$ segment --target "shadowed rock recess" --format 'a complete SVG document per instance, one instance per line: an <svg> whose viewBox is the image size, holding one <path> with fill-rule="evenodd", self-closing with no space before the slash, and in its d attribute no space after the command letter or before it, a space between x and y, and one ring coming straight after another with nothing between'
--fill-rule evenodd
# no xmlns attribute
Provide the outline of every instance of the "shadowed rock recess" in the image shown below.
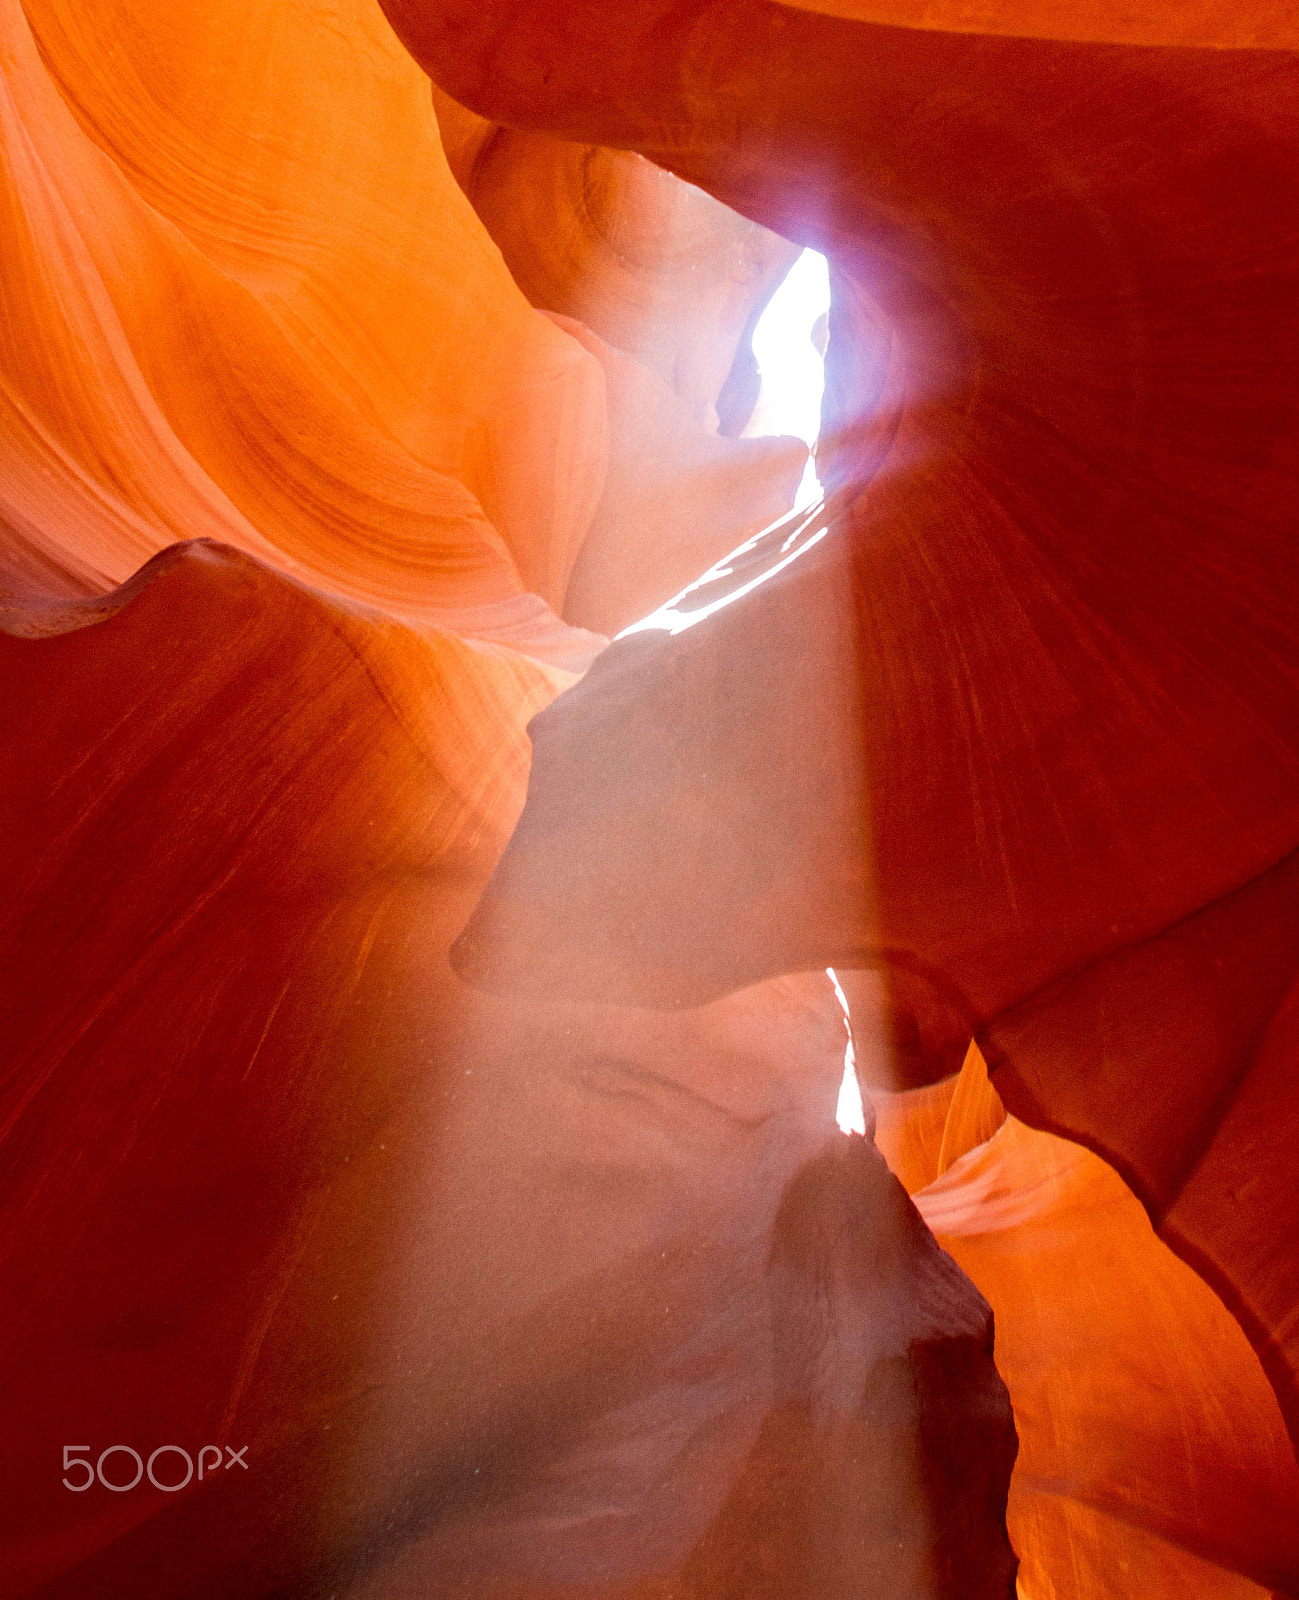
<svg viewBox="0 0 1299 1600"><path fill-rule="evenodd" d="M1043 0L398 0L0 1L0 1597L28 1600L1280 1600L1299 1595L1296 953L1299 949L1299 423L1299 41L1286 6ZM805 246L828 257L831 299L815 508L791 511L809 460L803 439L759 437L758 320ZM835 1126L855 1075L866 1136Z"/></svg>

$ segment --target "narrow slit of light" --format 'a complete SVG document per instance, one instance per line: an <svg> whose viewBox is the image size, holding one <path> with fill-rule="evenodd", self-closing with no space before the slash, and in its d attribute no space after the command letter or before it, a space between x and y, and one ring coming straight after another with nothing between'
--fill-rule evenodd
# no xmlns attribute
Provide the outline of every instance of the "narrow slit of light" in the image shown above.
<svg viewBox="0 0 1299 1600"><path fill-rule="evenodd" d="M821 400L824 387L824 359L812 337L821 316L828 316L830 300L828 264L821 254L805 248L770 301L754 329L753 348L760 372L760 395L743 437L795 436L813 449L819 434ZM721 597L706 607L683 614L676 611L676 602L697 588L727 574L727 563L754 544L749 540L659 608L623 629L616 637L620 639L637 632L659 630L674 634L694 625L774 576L783 566L824 537L829 527L822 527L806 537L807 523L795 523L780 552L782 559L737 590ZM790 515L816 506L824 495L810 454Z"/></svg>
<svg viewBox="0 0 1299 1600"><path fill-rule="evenodd" d="M844 1061L844 1070L838 1096L835 1119L844 1135L858 1134L864 1137L866 1130L864 1107L857 1075L848 1004L834 968L827 968L826 972L832 983L843 1013L847 1037Z"/></svg>
<svg viewBox="0 0 1299 1600"><path fill-rule="evenodd" d="M824 360L812 337L820 319L828 314L830 302L828 266L823 255L805 248L771 299L754 329L753 348L760 375L760 393L754 412L744 432L745 437L795 436L812 448L818 438L824 379ZM795 499L795 510L815 504L823 494L811 455Z"/></svg>

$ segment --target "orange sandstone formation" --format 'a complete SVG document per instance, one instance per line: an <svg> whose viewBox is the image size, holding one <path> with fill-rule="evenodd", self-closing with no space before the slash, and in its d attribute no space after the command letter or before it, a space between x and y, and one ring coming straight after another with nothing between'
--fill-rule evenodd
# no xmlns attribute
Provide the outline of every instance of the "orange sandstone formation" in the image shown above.
<svg viewBox="0 0 1299 1600"><path fill-rule="evenodd" d="M866 1141L847 1149L831 1118L846 1031L825 975L794 975L680 1014L489 1000L453 977L446 954L522 803L528 714L555 692L557 676L511 651L429 634L314 593L228 548L197 543L165 552L113 596L35 613L38 637L0 639L5 724L23 759L6 767L5 1215L6 1594L160 1596L309 1594L606 1597L645 1593L809 1595L881 1582L913 1594L1004 1596L1015 1566L1002 1524L1015 1433L994 1368L987 1305L934 1242ZM190 1484L184 1464L211 1446L221 1467ZM87 1488L77 1458L103 1471Z"/></svg>
<svg viewBox="0 0 1299 1600"><path fill-rule="evenodd" d="M580 662L596 643L565 633L553 616L604 477L604 387L597 363L522 300L445 168L424 81L370 8L356 6L351 28L295 25L292 17L241 4L133 27L129 7L20 6L4 5L7 193L4 247L7 565L35 589L85 593L123 580L165 544L201 535L224 539L304 579L416 621L434 620ZM253 96L246 92L248 58L263 62Z"/></svg>
<svg viewBox="0 0 1299 1600"><path fill-rule="evenodd" d="M1293 849L1296 808L1293 497L1295 79L1282 9L1077 7L1073 0L660 4L391 0L404 49L370 0L277 7L0 0L0 854L0 1142L4 1593L89 1600L325 1595L473 1600L995 1599L1064 1597L1299 1594L1299 1483L1281 1417L1293 1404ZM738 437L753 399L751 326L800 243L831 253L835 294L821 461L831 515L751 539L790 504L805 447ZM882 967L844 975L885 1156L832 1127L845 1035L826 962ZM770 569L753 594L683 632L604 643L748 537L751 545L659 619L673 627ZM457 958L447 959L522 811L535 716L539 759L522 826ZM973 1054L951 1079L977 1030L1012 1118Z"/></svg>
<svg viewBox="0 0 1299 1600"><path fill-rule="evenodd" d="M959 1076L929 1087L874 1095L877 1141L942 1244L987 1295L997 1316L997 1362L1010 1390L1021 1438L1007 1524L1022 1559L1019 1581L1025 1595L1198 1595L1250 1600L1291 1589L1299 1561L1299 1475L1274 1395L1240 1328L1208 1287L1155 1236L1138 1201L1112 1169L1086 1149L1007 1118L976 1048Z"/></svg>
<svg viewBox="0 0 1299 1600"><path fill-rule="evenodd" d="M1299 1104L1292 1091L1299 814L1299 570L1295 557L1299 80L1285 51L1154 46L893 27L745 0L667 7L397 4L391 14L444 87L486 115L643 151L769 226L830 250L844 278L850 331L870 316L884 334L873 366L854 339L830 392L839 434L827 528L791 566L782 529L643 633L611 647L572 696L539 719L529 810L460 949L461 969L482 981L679 1004L776 971L826 963L890 965L938 1059L973 1032L984 1042L1008 1107L1039 1127L1083 1138L1127 1175L1167 1240L1222 1293L1252 1340L1295 1433L1299 1241L1289 1168ZM703 604L768 568L773 576L738 603L698 622Z"/></svg>
<svg viewBox="0 0 1299 1600"><path fill-rule="evenodd" d="M610 435L605 486L572 573L564 604L566 618L610 634L645 615L711 563L778 518L790 507L807 454L799 440L736 439L757 397L757 371L749 341L757 318L798 249L635 155L496 128L434 90L441 125L450 136L454 171L517 281L535 305L563 317L562 325L600 360L605 372Z"/></svg>

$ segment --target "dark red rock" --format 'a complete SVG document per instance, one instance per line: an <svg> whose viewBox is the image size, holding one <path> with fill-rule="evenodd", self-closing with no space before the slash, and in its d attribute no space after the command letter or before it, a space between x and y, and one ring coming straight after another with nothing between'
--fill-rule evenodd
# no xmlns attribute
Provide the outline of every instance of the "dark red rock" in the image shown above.
<svg viewBox="0 0 1299 1600"><path fill-rule="evenodd" d="M839 273L831 318L832 532L753 594L676 637L639 635L613 647L578 691L538 721L530 808L460 950L461 969L483 983L681 1003L778 970L886 961L940 1059L961 1031L985 1038L1009 1109L1092 1144L1127 1171L1177 1174L1142 1190L1166 1235L1233 1303L1277 1381L1293 1432L1299 1249L1291 1167L1299 1102L1256 1081L1296 971L1291 856L1299 840L1299 565L1296 561L1299 335L1299 80L1285 51L1165 48L905 30L812 15L750 0L678 7L391 4L409 45L450 92L497 120L643 151L766 225L827 250ZM1165 995L1195 991L1192 918L1227 919L1237 894L1256 900L1270 940L1244 990L1213 1010L1207 1032ZM1254 945L1224 930L1224 966ZM1145 1116L1168 1101L1196 1112ZM1148 987L1125 975L1150 963Z"/></svg>

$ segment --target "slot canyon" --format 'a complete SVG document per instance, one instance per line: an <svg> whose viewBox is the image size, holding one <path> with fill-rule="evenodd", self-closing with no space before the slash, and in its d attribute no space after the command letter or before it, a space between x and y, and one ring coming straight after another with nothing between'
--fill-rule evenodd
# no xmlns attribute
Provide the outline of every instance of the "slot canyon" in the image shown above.
<svg viewBox="0 0 1299 1600"><path fill-rule="evenodd" d="M0 1597L67 1600L1299 1600L1299 21L1279 0L453 0L0 0L0 1347Z"/></svg>

